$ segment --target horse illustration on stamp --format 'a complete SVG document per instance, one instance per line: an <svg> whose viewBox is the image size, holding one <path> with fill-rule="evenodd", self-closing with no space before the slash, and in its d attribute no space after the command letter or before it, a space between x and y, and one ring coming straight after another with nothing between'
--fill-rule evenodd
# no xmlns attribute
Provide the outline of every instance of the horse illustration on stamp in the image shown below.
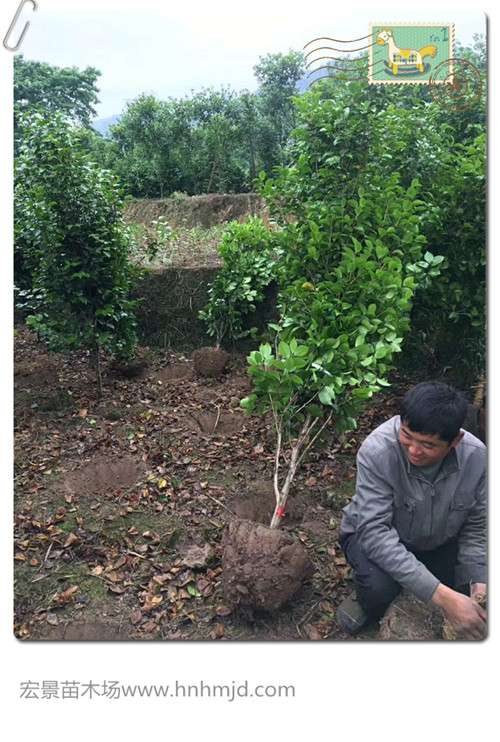
<svg viewBox="0 0 500 742"><path fill-rule="evenodd" d="M392 23L373 23L369 23L370 41L368 48L368 82L375 84L427 84L432 76L436 86L453 80L453 66L455 39L455 27L453 23L398 22ZM433 74L439 65L439 74Z"/></svg>
<svg viewBox="0 0 500 742"><path fill-rule="evenodd" d="M377 34L376 41L377 45L388 45L388 62L385 63L390 69L393 75L399 74L401 68L410 68L417 71L424 74L425 68L424 58L428 57L435 57L438 50L436 45L432 44L428 44L419 49L403 48L399 48L396 43L392 30L388 29L384 29Z"/></svg>

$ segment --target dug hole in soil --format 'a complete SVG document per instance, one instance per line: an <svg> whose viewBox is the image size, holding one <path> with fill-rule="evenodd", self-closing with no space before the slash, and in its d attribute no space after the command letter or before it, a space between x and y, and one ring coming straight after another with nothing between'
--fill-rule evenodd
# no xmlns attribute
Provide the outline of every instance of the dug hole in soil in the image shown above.
<svg viewBox="0 0 500 742"><path fill-rule="evenodd" d="M285 532L244 519L235 519L229 523L223 542L223 583L225 599L233 605L242 605L261 610L276 611L285 605L301 586L303 581L313 574L313 566L304 548Z"/></svg>

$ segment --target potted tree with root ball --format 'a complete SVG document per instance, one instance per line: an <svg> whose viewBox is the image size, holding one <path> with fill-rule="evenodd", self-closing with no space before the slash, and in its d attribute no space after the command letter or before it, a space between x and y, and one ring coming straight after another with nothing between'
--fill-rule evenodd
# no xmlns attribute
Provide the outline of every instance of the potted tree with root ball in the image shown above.
<svg viewBox="0 0 500 742"><path fill-rule="evenodd" d="M223 264L209 290L209 301L199 316L207 325L207 334L215 338L215 346L201 348L194 352L193 359L195 370L200 376L221 376L229 360L229 354L221 348L222 340L236 340L251 334L253 329L244 329L245 320L256 309L256 305L264 300L266 289L275 278L276 268L276 260L279 255L279 250L275 244L274 236L261 219L252 216L244 223L233 222L227 226L218 250Z"/></svg>
<svg viewBox="0 0 500 742"><path fill-rule="evenodd" d="M326 428L339 433L355 428L357 416L366 402L383 387L388 386L387 375L393 355L399 352L410 323L409 316L415 291L439 273L441 258L424 251L424 239L418 234L418 219L414 219L418 206L415 202L416 182L407 191L397 184L397 177L378 194L389 206L383 211L391 219L391 204L398 204L399 232L384 242L376 236L360 239L352 233L349 242L342 235L342 225L338 227L341 243L333 246L318 226L310 221L304 226L294 225L290 232L293 239L283 259L281 279L282 286L288 270L293 279L280 293L281 320L270 328L274 331L274 342L263 344L248 356L249 372L253 380L253 392L240 403L248 413L271 414L275 433L275 449L273 481L275 504L269 527L247 521L232 521L226 534L224 558L224 586L228 601L250 604L258 608L275 609L284 604L298 588L310 569L306 553L288 534L279 531L295 478L304 459ZM347 219L349 209L338 210L338 220ZM328 267L332 252L336 251L337 261ZM373 222L368 218L358 228L367 227ZM368 208L378 208L375 197ZM360 215L359 202L352 202Z"/></svg>

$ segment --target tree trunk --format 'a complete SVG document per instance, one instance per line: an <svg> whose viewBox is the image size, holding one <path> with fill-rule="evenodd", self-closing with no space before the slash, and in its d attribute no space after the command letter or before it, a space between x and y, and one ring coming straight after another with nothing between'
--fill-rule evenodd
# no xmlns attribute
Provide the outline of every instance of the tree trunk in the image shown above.
<svg viewBox="0 0 500 742"><path fill-rule="evenodd" d="M332 418L334 412L331 412L316 433L312 437L312 431L318 422L318 418L311 420L311 416L308 413L295 444L291 450L290 462L283 486L279 488L279 472L282 442L282 425L275 414L275 420L277 436L276 453L274 473L274 488L276 499L276 505L270 525L271 529L279 527L282 518L285 514L285 507L288 497L291 484L299 467L304 457L308 451L328 424Z"/></svg>
<svg viewBox="0 0 500 742"><path fill-rule="evenodd" d="M103 395L102 392L102 379L100 361L100 348L99 344L96 344L95 349L95 362L97 382L98 400L101 400Z"/></svg>
<svg viewBox="0 0 500 742"><path fill-rule="evenodd" d="M218 164L218 161L217 156L213 161L210 175L207 187L207 193L211 192L212 181L215 174L215 171Z"/></svg>
<svg viewBox="0 0 500 742"><path fill-rule="evenodd" d="M250 179L252 183L255 179L257 174L256 173L256 165L255 152L253 140L250 136L249 141L250 163Z"/></svg>
<svg viewBox="0 0 500 742"><path fill-rule="evenodd" d="M291 451L291 456L288 471L283 485L280 490L277 483L277 474L279 467L279 459L280 453L279 448L275 464L275 492L277 501L270 525L271 529L279 527L281 520L285 513L284 511L290 488L292 482L299 464L299 457L310 433L310 416L307 415L306 420L300 432L296 442ZM278 446L281 447L281 441Z"/></svg>

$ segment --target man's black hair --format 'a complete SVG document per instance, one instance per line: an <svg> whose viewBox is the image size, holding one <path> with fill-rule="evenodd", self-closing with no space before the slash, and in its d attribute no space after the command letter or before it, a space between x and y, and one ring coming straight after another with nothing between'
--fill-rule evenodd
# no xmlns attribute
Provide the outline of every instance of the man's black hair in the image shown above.
<svg viewBox="0 0 500 742"><path fill-rule="evenodd" d="M441 439L449 444L458 434L467 414L468 402L463 394L447 384L439 382L424 382L417 385L408 391L403 400L400 414L403 422L414 432L431 435L438 434Z"/></svg>

